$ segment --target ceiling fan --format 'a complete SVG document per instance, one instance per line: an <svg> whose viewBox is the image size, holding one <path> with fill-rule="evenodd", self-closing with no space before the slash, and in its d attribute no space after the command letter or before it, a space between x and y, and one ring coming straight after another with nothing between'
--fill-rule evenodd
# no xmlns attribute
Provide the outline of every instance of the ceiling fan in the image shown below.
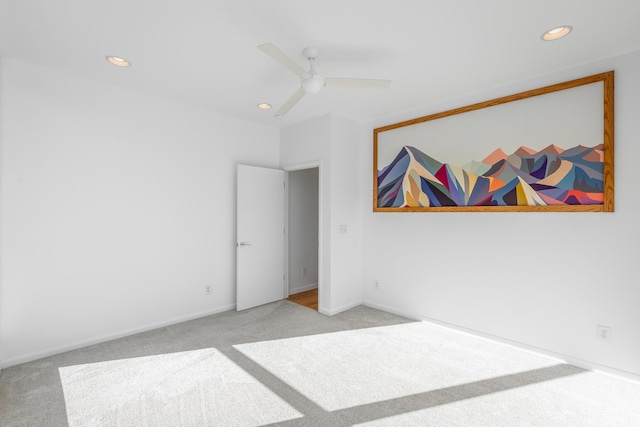
<svg viewBox="0 0 640 427"><path fill-rule="evenodd" d="M319 54L319 49L312 47L305 48L302 52L309 62L309 71L306 71L302 68L293 60L274 45L270 43L266 43L258 46L259 49L286 67L296 75L300 80L301 87L284 103L276 113L276 117L284 117L294 105L300 101L307 93L311 94L315 94L322 90L325 86L329 87L346 88L367 88L384 89L388 88L391 82L390 80L376 79L347 78L324 77L316 73L314 66L314 62Z"/></svg>

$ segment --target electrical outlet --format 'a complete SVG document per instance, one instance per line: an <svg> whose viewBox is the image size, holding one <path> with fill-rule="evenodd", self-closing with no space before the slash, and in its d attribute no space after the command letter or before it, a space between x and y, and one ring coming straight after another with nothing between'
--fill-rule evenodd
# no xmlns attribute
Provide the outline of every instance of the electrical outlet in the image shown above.
<svg viewBox="0 0 640 427"><path fill-rule="evenodd" d="M607 326L599 325L597 325L597 339L610 342L612 340L611 333L611 328Z"/></svg>
<svg viewBox="0 0 640 427"><path fill-rule="evenodd" d="M308 271L307 267L303 267L302 270L302 275L305 276L307 275Z"/></svg>
<svg viewBox="0 0 640 427"><path fill-rule="evenodd" d="M205 285L205 295L210 295L212 292L212 285Z"/></svg>
<svg viewBox="0 0 640 427"><path fill-rule="evenodd" d="M375 290L379 290L380 288L380 284L378 280L374 280L373 285Z"/></svg>

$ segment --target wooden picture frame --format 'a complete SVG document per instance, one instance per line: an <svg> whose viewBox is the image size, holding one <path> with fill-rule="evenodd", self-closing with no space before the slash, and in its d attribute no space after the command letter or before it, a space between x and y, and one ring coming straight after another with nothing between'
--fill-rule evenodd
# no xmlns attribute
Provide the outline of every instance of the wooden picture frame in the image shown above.
<svg viewBox="0 0 640 427"><path fill-rule="evenodd" d="M373 136L373 212L499 212L528 211L573 212L614 212L614 71L603 73L527 91L374 129Z"/></svg>

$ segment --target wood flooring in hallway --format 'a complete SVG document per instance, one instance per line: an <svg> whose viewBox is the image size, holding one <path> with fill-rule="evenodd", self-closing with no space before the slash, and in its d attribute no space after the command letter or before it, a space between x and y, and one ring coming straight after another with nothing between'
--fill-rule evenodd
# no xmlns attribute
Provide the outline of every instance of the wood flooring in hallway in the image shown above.
<svg viewBox="0 0 640 427"><path fill-rule="evenodd" d="M290 301L315 310L318 311L318 288L290 295L287 299Z"/></svg>

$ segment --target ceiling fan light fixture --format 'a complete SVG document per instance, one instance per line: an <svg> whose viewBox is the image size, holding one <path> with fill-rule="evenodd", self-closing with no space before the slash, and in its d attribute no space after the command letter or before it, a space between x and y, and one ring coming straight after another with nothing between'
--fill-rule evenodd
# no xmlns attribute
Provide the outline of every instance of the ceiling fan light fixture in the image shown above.
<svg viewBox="0 0 640 427"><path fill-rule="evenodd" d="M573 29L573 27L569 25L564 25L552 29L547 31L541 36L542 40L547 41L551 41L559 39L564 37L568 35Z"/></svg>
<svg viewBox="0 0 640 427"><path fill-rule="evenodd" d="M305 92L311 94L315 94L319 92L325 85L325 80L322 76L315 74L316 75L311 75L307 77L302 78L301 85Z"/></svg>

